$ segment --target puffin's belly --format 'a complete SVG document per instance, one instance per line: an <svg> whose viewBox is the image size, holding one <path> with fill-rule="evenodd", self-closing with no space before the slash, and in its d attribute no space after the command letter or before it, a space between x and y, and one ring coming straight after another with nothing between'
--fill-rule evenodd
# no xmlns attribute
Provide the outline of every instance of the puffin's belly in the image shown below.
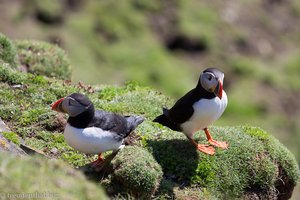
<svg viewBox="0 0 300 200"><path fill-rule="evenodd" d="M227 96L225 92L223 90L223 95L222 100L217 97L212 99L202 99L194 104L193 106L194 112L191 118L187 121L181 124L181 127L184 133L188 136L192 137L195 132L203 129L214 122L215 121L221 116L225 109L227 105Z"/></svg>
<svg viewBox="0 0 300 200"><path fill-rule="evenodd" d="M64 132L64 136L66 141L70 146L79 151L84 153L91 154L96 154L110 150L117 150L122 144L123 140L119 140L115 133L109 132L110 131L105 131L99 128L93 127L86 128L82 129L75 128L68 124L67 125Z"/></svg>

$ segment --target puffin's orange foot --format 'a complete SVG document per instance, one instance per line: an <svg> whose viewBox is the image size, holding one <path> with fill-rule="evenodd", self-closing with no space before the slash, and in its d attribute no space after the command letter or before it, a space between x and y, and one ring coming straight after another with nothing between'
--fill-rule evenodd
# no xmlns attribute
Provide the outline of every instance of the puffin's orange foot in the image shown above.
<svg viewBox="0 0 300 200"><path fill-rule="evenodd" d="M103 157L102 159L101 154L99 154L98 157L98 159L92 162L91 163L91 167L96 168L101 167L104 162Z"/></svg>
<svg viewBox="0 0 300 200"><path fill-rule="evenodd" d="M211 139L207 141L211 144L211 145L219 147L223 149L226 149L228 147L228 143L226 142L218 141Z"/></svg>
<svg viewBox="0 0 300 200"><path fill-rule="evenodd" d="M202 152L210 155L214 155L215 151L215 150L212 146L199 144L198 143L197 148L198 150Z"/></svg>

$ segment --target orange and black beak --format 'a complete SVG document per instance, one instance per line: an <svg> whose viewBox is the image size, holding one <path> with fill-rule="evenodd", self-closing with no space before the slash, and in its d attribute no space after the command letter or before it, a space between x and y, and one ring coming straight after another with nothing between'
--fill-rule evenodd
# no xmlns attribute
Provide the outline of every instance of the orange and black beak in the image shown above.
<svg viewBox="0 0 300 200"><path fill-rule="evenodd" d="M63 108L62 107L62 103L64 99L65 98L62 98L58 100L54 103L53 102L52 109L53 110L59 112L63 112L64 113L65 112Z"/></svg>
<svg viewBox="0 0 300 200"><path fill-rule="evenodd" d="M215 90L214 89L214 94L220 98L221 100L222 98L223 87L222 84L220 80L218 80L219 83L218 84Z"/></svg>

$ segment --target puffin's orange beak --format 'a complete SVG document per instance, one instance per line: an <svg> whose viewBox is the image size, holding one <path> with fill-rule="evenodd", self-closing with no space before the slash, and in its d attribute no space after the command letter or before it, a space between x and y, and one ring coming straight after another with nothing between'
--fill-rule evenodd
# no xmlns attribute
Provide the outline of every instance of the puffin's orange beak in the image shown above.
<svg viewBox="0 0 300 200"><path fill-rule="evenodd" d="M218 96L221 100L222 98L223 87L222 84L220 80L218 80L219 83L217 88L216 88L214 92L216 96Z"/></svg>
<svg viewBox="0 0 300 200"><path fill-rule="evenodd" d="M53 110L59 112L64 112L64 110L62 108L62 101L65 99L63 98L62 98L58 100L54 103L53 102L52 109Z"/></svg>

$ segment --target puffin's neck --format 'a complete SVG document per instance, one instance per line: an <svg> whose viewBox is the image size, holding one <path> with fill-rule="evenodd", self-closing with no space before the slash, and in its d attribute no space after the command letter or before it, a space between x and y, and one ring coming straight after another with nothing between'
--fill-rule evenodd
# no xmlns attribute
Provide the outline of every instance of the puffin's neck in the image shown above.
<svg viewBox="0 0 300 200"><path fill-rule="evenodd" d="M202 94L200 95L207 99L211 99L216 97L216 96L213 92L209 92L203 88L200 82L200 79L195 89L197 92L197 94Z"/></svg>
<svg viewBox="0 0 300 200"><path fill-rule="evenodd" d="M91 121L93 120L95 112L94 107L92 104L87 110L78 115L74 117L69 117L67 121L70 125L76 128L86 128Z"/></svg>

